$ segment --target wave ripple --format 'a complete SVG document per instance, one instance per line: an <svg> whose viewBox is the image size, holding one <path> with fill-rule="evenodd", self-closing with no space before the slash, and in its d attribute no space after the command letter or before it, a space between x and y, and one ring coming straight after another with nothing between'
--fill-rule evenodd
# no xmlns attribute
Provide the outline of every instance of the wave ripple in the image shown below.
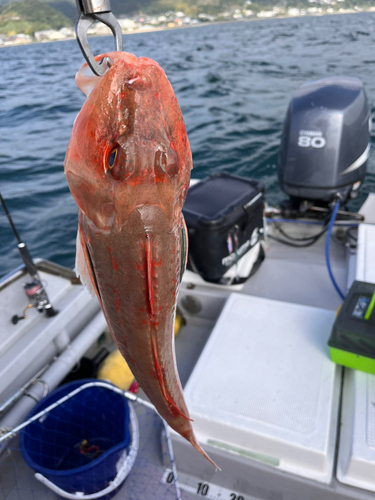
<svg viewBox="0 0 375 500"><path fill-rule="evenodd" d="M278 188L276 171L278 150L283 120L291 94L308 80L337 75L358 76L364 83L370 100L375 102L374 54L375 14L364 14L241 22L172 31L136 34L124 37L124 50L155 59L164 68L175 90L183 112L193 154L194 165L193 176L200 178L217 171L226 171L259 179L265 183L268 203L276 203L285 197ZM74 120L85 99L75 85L73 76L83 62L77 43L73 40L1 49L2 75L0 82L0 131L2 138L0 157L1 189L21 235L28 245L33 256L40 256L70 267L74 265L77 208L69 192L63 173L63 160ZM0 277L20 263L15 241L5 217L0 212ZM372 153L369 162L369 172L356 207L363 201L367 193L375 190L375 158ZM111 37L89 39L95 54L114 49Z"/></svg>

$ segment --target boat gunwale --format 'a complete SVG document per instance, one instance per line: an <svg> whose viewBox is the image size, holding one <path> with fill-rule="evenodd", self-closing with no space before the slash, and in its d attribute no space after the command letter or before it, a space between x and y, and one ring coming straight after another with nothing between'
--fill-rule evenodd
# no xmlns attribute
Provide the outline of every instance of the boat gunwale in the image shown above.
<svg viewBox="0 0 375 500"><path fill-rule="evenodd" d="M70 269L42 258L38 258L33 261L38 271L44 272L70 280L74 284L77 279L76 275L74 271ZM24 264L21 264L12 271L1 278L0 279L0 291L4 290L8 286L16 281L23 276L27 274L26 268Z"/></svg>

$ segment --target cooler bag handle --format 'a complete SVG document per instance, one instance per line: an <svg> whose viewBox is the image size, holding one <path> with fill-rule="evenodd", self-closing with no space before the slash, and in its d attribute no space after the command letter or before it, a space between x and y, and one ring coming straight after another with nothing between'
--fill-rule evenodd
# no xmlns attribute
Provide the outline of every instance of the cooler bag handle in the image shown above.
<svg viewBox="0 0 375 500"><path fill-rule="evenodd" d="M125 450L119 459L116 465L117 470L117 474L107 487L100 491L92 494L85 494L82 492L71 493L66 491L55 485L55 484L40 473L35 473L35 478L41 482L51 490L62 497L73 500L90 500L99 498L112 492L125 480L133 466L136 458L139 447L139 431L137 418L133 407L129 404L130 414L131 433L132 437L129 453Z"/></svg>

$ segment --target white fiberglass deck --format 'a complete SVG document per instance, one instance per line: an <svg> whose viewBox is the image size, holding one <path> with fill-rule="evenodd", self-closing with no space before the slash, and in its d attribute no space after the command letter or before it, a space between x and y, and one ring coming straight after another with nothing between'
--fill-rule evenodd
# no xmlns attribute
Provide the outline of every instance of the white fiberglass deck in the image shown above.
<svg viewBox="0 0 375 500"><path fill-rule="evenodd" d="M0 290L0 404L13 394L18 388L30 380L38 371L51 362L54 357L62 352L72 340L84 327L87 323L99 310L99 305L82 286L75 285L66 277L58 276L55 268L55 275L49 272L39 271L40 277L52 304L56 310L64 312L49 319L34 308L26 310L26 318L14 325L10 319L15 315L21 315L28 303L28 299L23 289L23 283L31 280L29 276L21 274L19 278Z"/></svg>
<svg viewBox="0 0 375 500"><path fill-rule="evenodd" d="M328 274L325 258L325 237L321 237L314 245L304 248L294 248L269 239L266 243L265 259L258 270L245 284L228 286L217 285L206 282L197 274L187 270L183 278L183 283L195 285L202 289L234 291L250 295L317 307L336 311L342 301L334 289ZM330 252L332 270L338 284L342 290L346 291L349 276L348 253L344 244L340 245L332 241ZM284 224L283 228L289 233L299 237L314 234L320 226L311 228L308 224ZM272 225L267 225L267 233L273 234ZM250 252L241 259L246 260Z"/></svg>
<svg viewBox="0 0 375 500"><path fill-rule="evenodd" d="M342 413L342 421L337 470L337 477L340 482L375 492L375 376L355 370L345 369L343 390ZM361 224L359 228L356 273L357 280L375 283L375 224Z"/></svg>
<svg viewBox="0 0 375 500"><path fill-rule="evenodd" d="M375 224L360 224L358 232L357 266L356 267L356 280L375 283Z"/></svg>
<svg viewBox="0 0 375 500"><path fill-rule="evenodd" d="M342 424L340 436L340 442L337 471L337 477L340 482L375 492L375 376L351 369L345 369L342 411Z"/></svg>
<svg viewBox="0 0 375 500"><path fill-rule="evenodd" d="M332 478L340 383L341 368L330 361L328 353L327 342L334 319L334 312L317 308L233 293L228 300L185 388L186 401L194 422L194 429L200 442L228 449L243 455L259 459L281 469L328 484Z"/></svg>

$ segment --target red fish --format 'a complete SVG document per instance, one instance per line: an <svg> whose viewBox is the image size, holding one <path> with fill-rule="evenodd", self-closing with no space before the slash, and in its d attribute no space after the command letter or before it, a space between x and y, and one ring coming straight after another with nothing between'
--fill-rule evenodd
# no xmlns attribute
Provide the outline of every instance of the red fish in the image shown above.
<svg viewBox="0 0 375 500"><path fill-rule="evenodd" d="M97 295L114 340L136 379L159 413L173 429L183 436L213 464L195 438L178 375L174 355L174 321L178 289L185 267L187 251L187 234L181 210L188 190L192 158L183 119L177 99L163 70L155 61L119 51L98 57L109 57L113 63L103 77L92 76L85 63L76 77L77 86L87 95L87 99L76 119L65 159L65 172L70 190L79 208L76 269L84 283Z"/></svg>

